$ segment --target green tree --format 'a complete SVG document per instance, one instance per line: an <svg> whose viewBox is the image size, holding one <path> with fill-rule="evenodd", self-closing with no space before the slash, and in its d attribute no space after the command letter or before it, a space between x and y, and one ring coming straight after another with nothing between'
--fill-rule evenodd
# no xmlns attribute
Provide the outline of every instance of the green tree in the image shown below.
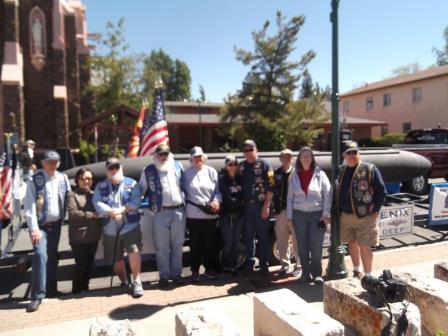
<svg viewBox="0 0 448 336"><path fill-rule="evenodd" d="M141 62L139 55L132 55L127 52L129 47L124 38L124 20L122 17L117 24L111 22L107 22L105 35L97 34L92 37L96 49L88 59L88 65L91 71L91 80L88 86L83 93L92 97L94 110L98 113L106 110L112 107L122 104L137 108L140 106L142 98L142 86L141 86L139 65Z"/></svg>
<svg viewBox="0 0 448 336"><path fill-rule="evenodd" d="M149 56L145 57L144 61L143 76L143 80L144 92L150 97L154 91L155 82L161 78L165 87L165 100L176 101L191 100L191 75L188 65L184 62L178 59L174 60L166 53L161 49L156 51L152 51Z"/></svg>
<svg viewBox="0 0 448 336"><path fill-rule="evenodd" d="M308 71L309 70L305 70L303 74L303 78L301 83L300 92L300 97L301 99L305 98L309 98L313 95L314 85L313 87L313 82L311 76Z"/></svg>
<svg viewBox="0 0 448 336"><path fill-rule="evenodd" d="M436 62L438 66L448 65L448 26L444 29L443 33L443 37L445 42L445 44L442 48L442 49L433 48L433 53L435 54L436 58Z"/></svg>
<svg viewBox="0 0 448 336"><path fill-rule="evenodd" d="M293 96L297 89L303 72L308 64L316 54L311 50L302 55L299 60L291 60L291 55L295 48L295 44L298 38L298 34L305 21L305 16L295 16L288 20L279 10L276 15L276 29L273 35L269 34L270 22L266 21L261 30L252 32L252 37L255 45L253 51L236 48L236 59L250 68L243 82L242 88L234 94L226 98L221 118L225 125L223 133L228 134L233 146L240 146L245 138L253 138L263 150L274 150L281 149L288 141L289 131L280 126L290 127L290 125L283 125L282 120L289 115L290 104L293 100Z"/></svg>
<svg viewBox="0 0 448 336"><path fill-rule="evenodd" d="M391 77L397 77L415 73L422 70L422 69L421 65L417 62L413 62L415 63L411 63L397 67L391 70Z"/></svg>

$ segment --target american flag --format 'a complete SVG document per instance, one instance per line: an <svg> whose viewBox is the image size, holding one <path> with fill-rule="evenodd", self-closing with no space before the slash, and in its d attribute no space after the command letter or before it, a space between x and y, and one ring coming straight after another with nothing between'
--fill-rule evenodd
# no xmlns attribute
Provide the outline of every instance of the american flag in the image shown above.
<svg viewBox="0 0 448 336"><path fill-rule="evenodd" d="M158 145L164 143L168 143L169 139L168 134L168 128L167 123L165 119L164 106L162 95L162 89L157 88L155 92L154 100L151 113L145 115L140 137L140 147L139 156L151 155L155 150Z"/></svg>
<svg viewBox="0 0 448 336"><path fill-rule="evenodd" d="M3 153L0 157L0 217L4 219L11 218L13 210L12 207L12 171L7 153Z"/></svg>

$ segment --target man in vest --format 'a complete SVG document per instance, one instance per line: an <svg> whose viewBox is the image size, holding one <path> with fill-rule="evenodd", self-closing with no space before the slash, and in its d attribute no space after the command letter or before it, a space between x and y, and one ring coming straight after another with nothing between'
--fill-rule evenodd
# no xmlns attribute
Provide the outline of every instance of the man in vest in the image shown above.
<svg viewBox="0 0 448 336"><path fill-rule="evenodd" d="M269 274L268 264L270 244L269 243L269 230L270 204L273 196L274 188L274 177L272 168L266 160L258 158L258 152L256 144L253 140L245 140L243 149L245 160L239 164L239 171L242 177L243 189L243 195L245 203L245 215L244 238L246 253L246 258L245 273L248 274L252 273L255 262L255 234L257 235L260 249L259 254L259 262L260 274Z"/></svg>
<svg viewBox="0 0 448 336"><path fill-rule="evenodd" d="M372 164L361 161L357 143L349 140L343 153L345 164L341 167L339 175L336 196L336 203L340 214L341 234L341 242L349 245L349 251L354 267L353 277L362 278L362 274L360 270L360 259L362 260L364 272L368 276L372 271L372 265L373 257L371 246L379 245L379 235L377 221L378 215L385 198L386 192L385 186L379 170Z"/></svg>
<svg viewBox="0 0 448 336"><path fill-rule="evenodd" d="M60 163L60 157L58 153L54 151L46 151L41 162L43 169L37 171L28 182L24 204L26 220L30 231L30 235L34 254L32 258L31 295L31 301L26 310L29 312L37 311L42 301L46 297L54 297L58 295L57 288L57 277L56 275L58 263L57 253L61 230L61 224L64 219L65 215L66 200L70 187L67 176L57 171Z"/></svg>
<svg viewBox="0 0 448 336"><path fill-rule="evenodd" d="M279 275L283 275L292 271L290 259L289 241L292 234L292 241L296 263L296 266L293 272L294 277L300 274L299 262L297 242L293 228L289 227L286 212L287 194L290 174L293 170L292 163L292 151L289 149L285 149L280 152L280 158L281 166L274 171L275 181L274 207L276 223L275 224L276 244L280 259L281 267L278 273Z"/></svg>
<svg viewBox="0 0 448 336"><path fill-rule="evenodd" d="M153 163L144 168L138 186L135 190L140 192L140 196L147 196L149 208L153 215L153 223L152 232L156 250L157 264L159 272L159 283L160 287L167 287L170 279L177 284L182 283L182 260L186 221L184 205L184 197L181 187L181 181L183 173L183 168L180 162L175 161L167 144L159 144L156 149L153 158Z"/></svg>
<svg viewBox="0 0 448 336"><path fill-rule="evenodd" d="M99 182L96 187L93 198L93 204L99 216L102 220L103 224L104 258L113 265L114 270L121 282L121 287L128 287L127 274L125 264L123 258L124 251L126 250L133 279L132 288L132 297L137 298L143 296L144 292L142 286L140 277L141 269L141 258L140 253L142 245L142 239L140 227L140 215L137 208L134 204L138 204L139 200L134 199L132 191L137 181L123 175L123 170L122 166L117 158L109 158L106 162L106 170L107 178Z"/></svg>

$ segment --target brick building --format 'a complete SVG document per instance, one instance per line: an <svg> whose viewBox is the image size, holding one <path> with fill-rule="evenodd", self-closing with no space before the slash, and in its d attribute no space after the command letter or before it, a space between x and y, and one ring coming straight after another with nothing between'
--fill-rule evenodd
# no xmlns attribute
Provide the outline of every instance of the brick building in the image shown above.
<svg viewBox="0 0 448 336"><path fill-rule="evenodd" d="M89 71L85 65L88 54L85 8L80 0L0 0L0 57L1 63L0 112L0 129L2 133L16 131L21 141L28 137L35 140L39 147L55 147L78 146L80 135L79 122L90 113L88 102L81 98L80 88L84 87L89 80ZM4 141L3 135L0 142Z"/></svg>

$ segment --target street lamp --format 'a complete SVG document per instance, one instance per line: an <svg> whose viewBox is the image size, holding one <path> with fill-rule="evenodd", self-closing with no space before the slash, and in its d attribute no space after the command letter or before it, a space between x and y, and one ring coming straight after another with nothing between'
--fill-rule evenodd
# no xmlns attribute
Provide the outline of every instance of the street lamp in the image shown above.
<svg viewBox="0 0 448 336"><path fill-rule="evenodd" d="M338 79L338 12L339 0L331 0L332 11L330 17L332 24L332 101L331 105L332 115L332 139L331 143L332 157L332 177L331 175L334 198L336 195L336 180L338 173L340 161L340 135L339 112ZM345 252L345 248L341 245L340 238L340 224L338 211L335 200L333 203L331 219L331 244L329 248L329 260L327 268L327 275L329 279L339 279L347 277L347 272L344 260Z"/></svg>

